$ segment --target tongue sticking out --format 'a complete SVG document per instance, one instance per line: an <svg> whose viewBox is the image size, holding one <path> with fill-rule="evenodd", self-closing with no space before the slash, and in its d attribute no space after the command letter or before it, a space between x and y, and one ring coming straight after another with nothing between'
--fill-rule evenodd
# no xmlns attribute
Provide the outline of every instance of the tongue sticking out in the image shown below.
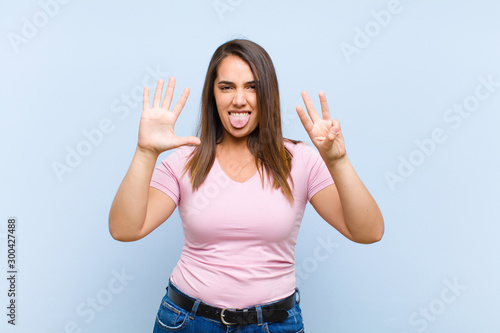
<svg viewBox="0 0 500 333"><path fill-rule="evenodd" d="M241 128L245 126L248 122L250 118L250 114L248 112L244 113L235 113L231 112L229 115L229 119L233 127L237 128Z"/></svg>

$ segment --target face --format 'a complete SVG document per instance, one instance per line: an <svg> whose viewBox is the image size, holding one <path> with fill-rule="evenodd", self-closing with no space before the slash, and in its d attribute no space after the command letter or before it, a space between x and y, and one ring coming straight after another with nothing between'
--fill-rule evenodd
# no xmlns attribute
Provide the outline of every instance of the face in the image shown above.
<svg viewBox="0 0 500 333"><path fill-rule="evenodd" d="M235 139L245 138L257 128L258 124L258 113L257 100L255 88L255 79L248 64L239 57L231 55L224 58L218 66L217 76L214 83L214 94L219 116L222 122L226 134Z"/></svg>

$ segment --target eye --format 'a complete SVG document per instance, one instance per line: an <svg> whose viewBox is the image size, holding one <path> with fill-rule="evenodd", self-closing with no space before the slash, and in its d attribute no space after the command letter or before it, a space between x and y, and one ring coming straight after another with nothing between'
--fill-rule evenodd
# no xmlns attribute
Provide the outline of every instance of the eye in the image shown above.
<svg viewBox="0 0 500 333"><path fill-rule="evenodd" d="M255 85L251 85L247 87L249 88L247 89L255 90Z"/></svg>
<svg viewBox="0 0 500 333"><path fill-rule="evenodd" d="M219 89L222 90L228 90L232 87L228 86L220 86Z"/></svg>

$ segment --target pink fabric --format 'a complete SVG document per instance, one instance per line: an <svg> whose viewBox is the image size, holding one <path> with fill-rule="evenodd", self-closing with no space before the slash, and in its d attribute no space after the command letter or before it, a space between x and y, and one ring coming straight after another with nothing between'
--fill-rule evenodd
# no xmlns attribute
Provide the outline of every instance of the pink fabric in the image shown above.
<svg viewBox="0 0 500 333"><path fill-rule="evenodd" d="M293 207L280 190L273 190L266 177L264 190L258 173L244 183L236 182L227 177L216 160L210 172L201 187L193 194L188 174L181 178L187 158L193 147L181 147L162 161L153 174L151 185L169 195L177 203L185 237L183 251L171 277L172 282L184 292L207 303L221 307L241 308L274 301L292 294L295 288L294 250L301 221L307 201L320 190L334 182L318 152L304 143L294 144L285 141L285 145L293 154L292 170L294 203Z"/></svg>

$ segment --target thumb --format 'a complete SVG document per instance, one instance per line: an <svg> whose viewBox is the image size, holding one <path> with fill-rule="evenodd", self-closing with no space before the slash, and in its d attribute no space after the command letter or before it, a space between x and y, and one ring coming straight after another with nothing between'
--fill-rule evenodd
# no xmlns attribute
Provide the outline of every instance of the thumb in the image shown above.
<svg viewBox="0 0 500 333"><path fill-rule="evenodd" d="M341 132L340 123L337 119L333 119L331 124L331 128L330 128L327 136L330 141L332 141L336 139L339 134L341 137Z"/></svg>
<svg viewBox="0 0 500 333"><path fill-rule="evenodd" d="M328 132L328 134L326 136L326 140L330 142L330 143L334 141L337 136L339 131L337 130L339 129L334 126L332 126Z"/></svg>
<svg viewBox="0 0 500 333"><path fill-rule="evenodd" d="M180 145L197 145L201 144L201 140L197 137L193 136L185 136L187 137L183 137L179 140Z"/></svg>

